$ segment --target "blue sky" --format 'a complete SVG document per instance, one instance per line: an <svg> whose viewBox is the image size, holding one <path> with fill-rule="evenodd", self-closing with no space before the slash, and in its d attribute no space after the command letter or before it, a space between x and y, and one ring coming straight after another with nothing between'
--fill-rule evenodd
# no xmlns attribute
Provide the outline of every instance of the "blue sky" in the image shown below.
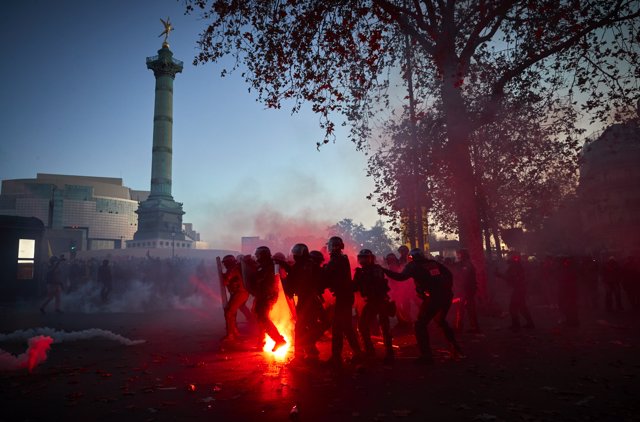
<svg viewBox="0 0 640 422"><path fill-rule="evenodd" d="M173 194L176 200L184 203L185 222L192 222L212 247L239 247L239 236L266 235L276 232L289 221L296 221L296 227L320 228L348 217L369 227L377 220L375 209L365 197L372 189L372 181L365 177L366 159L339 131L337 141L318 152L314 143L322 138L317 116L307 111L292 116L289 109L269 110L257 102L238 73L221 79L219 65L193 66L197 36L206 24L193 16L184 16L182 3L174 0L125 1L69 0L51 1L39 0L4 3L0 17L0 40L4 64L0 68L3 91L0 101L0 179L33 178L38 172L113 177L121 177L128 188L148 190L150 181L154 84L153 73L145 67L145 57L156 55L162 43L160 18L170 17L174 28L168 41L175 58L184 61L184 69L174 83Z"/></svg>

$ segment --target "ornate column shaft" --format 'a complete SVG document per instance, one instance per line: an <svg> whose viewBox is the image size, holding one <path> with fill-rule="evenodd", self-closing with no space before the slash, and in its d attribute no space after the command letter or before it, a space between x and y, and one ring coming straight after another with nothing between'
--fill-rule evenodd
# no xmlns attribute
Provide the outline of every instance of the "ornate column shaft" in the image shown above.
<svg viewBox="0 0 640 422"><path fill-rule="evenodd" d="M183 70L183 63L173 58L173 54L166 43L158 52L158 56L150 57L146 60L147 67L153 71L156 79L155 92L152 161L151 188L150 199L159 198L172 199L171 187L172 181L172 135L173 113L173 82L176 74Z"/></svg>

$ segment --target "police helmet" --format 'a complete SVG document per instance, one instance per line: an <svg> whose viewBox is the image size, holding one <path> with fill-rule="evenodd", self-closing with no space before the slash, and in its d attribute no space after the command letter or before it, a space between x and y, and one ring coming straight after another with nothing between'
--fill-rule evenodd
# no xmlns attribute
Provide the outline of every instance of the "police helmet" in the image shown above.
<svg viewBox="0 0 640 422"><path fill-rule="evenodd" d="M262 261L271 259L271 253L270 249L266 246L260 246L255 250L254 255L257 261Z"/></svg>
<svg viewBox="0 0 640 422"><path fill-rule="evenodd" d="M343 250L345 245L344 244L343 239L337 236L333 236L328 240L327 245L329 252L335 252L333 251Z"/></svg>
<svg viewBox="0 0 640 422"><path fill-rule="evenodd" d="M306 244L300 243L298 243L293 246L291 250L291 255L295 258L293 259L300 258L304 258L309 256L309 250Z"/></svg>
<svg viewBox="0 0 640 422"><path fill-rule="evenodd" d="M321 265L324 261L325 260L324 256L321 251L315 250L313 250L309 252L309 256L313 259L316 264Z"/></svg>
<svg viewBox="0 0 640 422"><path fill-rule="evenodd" d="M409 251L409 257L414 260L421 260L425 259L424 251L422 249L418 248L414 248Z"/></svg>
<svg viewBox="0 0 640 422"><path fill-rule="evenodd" d="M375 261L375 257L373 253L370 249L363 249L358 253L357 257L358 261L361 265L364 264L371 264Z"/></svg>
<svg viewBox="0 0 640 422"><path fill-rule="evenodd" d="M235 265L237 263L237 259L232 255L225 255L222 259L222 263L227 267Z"/></svg>

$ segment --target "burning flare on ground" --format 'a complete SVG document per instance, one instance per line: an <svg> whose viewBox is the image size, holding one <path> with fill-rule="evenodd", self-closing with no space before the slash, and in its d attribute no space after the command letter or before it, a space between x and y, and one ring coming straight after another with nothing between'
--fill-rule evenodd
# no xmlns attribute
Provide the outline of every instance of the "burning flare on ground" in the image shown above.
<svg viewBox="0 0 640 422"><path fill-rule="evenodd" d="M287 355L292 348L293 335L294 331L294 319L293 314L295 311L293 304L285 296L281 281L279 274L276 274L276 283L278 287L278 297L277 301L271 310L269 316L283 337L285 338L286 344L278 349L274 352L272 351L275 341L265 334L265 343L263 350L266 354L272 356L279 361L284 361Z"/></svg>

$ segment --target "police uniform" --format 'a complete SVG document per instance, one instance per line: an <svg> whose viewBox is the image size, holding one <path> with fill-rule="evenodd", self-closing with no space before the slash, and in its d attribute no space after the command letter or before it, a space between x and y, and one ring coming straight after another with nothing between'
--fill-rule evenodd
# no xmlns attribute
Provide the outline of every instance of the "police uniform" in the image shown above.
<svg viewBox="0 0 640 422"><path fill-rule="evenodd" d="M227 338L232 339L239 335L236 319L238 311L241 311L248 322L252 319L250 311L247 307L246 303L249 297L249 293L243 285L241 269L240 264L233 258L224 257L223 262L227 270L223 275L223 283L226 287L230 296L224 311L225 320L226 324Z"/></svg>
<svg viewBox="0 0 640 422"><path fill-rule="evenodd" d="M413 255L413 260L408 262L401 273L384 269L385 274L394 280L403 281L413 277L417 294L422 300L417 319L415 323L415 334L421 356L419 361L427 363L433 361L428 330L428 324L433 319L443 332L451 347L453 356L461 356L461 351L454 334L446 319L447 315L452 303L453 294L452 289L452 274L444 265L434 260L425 258L421 253Z"/></svg>
<svg viewBox="0 0 640 422"><path fill-rule="evenodd" d="M342 353L344 337L346 337L349 344L356 356L361 354L361 350L352 322L352 310L355 298L354 295L354 285L351 278L350 264L347 256L339 252L331 252L329 261L324 267L324 276L329 286L329 288L335 297L335 306L334 316L332 324L332 351L331 360L337 363L342 361Z"/></svg>
<svg viewBox="0 0 640 422"><path fill-rule="evenodd" d="M356 269L354 277L354 282L357 290L365 300L365 304L360 315L358 326L365 348L366 353L372 355L374 352L374 347L371 339L370 326L377 316L381 328L386 354L386 359L390 361L393 357L392 338L389 319L393 306L389 299L388 293L390 289L381 266L376 264L368 264Z"/></svg>

